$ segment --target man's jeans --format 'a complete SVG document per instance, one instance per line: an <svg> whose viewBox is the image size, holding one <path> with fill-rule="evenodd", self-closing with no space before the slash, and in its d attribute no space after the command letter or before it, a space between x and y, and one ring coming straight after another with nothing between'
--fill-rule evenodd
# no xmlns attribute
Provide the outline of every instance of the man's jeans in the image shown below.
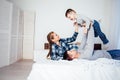
<svg viewBox="0 0 120 80"><path fill-rule="evenodd" d="M120 60L120 50L114 49L116 50L109 50L107 51L111 56L113 59Z"/></svg>

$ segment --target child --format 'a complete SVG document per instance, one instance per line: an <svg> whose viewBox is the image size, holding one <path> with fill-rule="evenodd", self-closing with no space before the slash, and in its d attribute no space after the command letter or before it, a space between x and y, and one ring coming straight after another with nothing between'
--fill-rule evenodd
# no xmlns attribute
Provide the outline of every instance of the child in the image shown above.
<svg viewBox="0 0 120 80"><path fill-rule="evenodd" d="M102 41L104 45L108 43L109 43L109 41L106 37L104 33L101 31L99 22L95 20L92 20L84 16L77 14L75 10L71 9L68 9L65 14L66 17L71 20L78 23L78 25L82 27L87 27L85 28L89 29L89 26L93 26L94 32L94 36L97 37L99 36ZM106 47L108 47L107 45Z"/></svg>

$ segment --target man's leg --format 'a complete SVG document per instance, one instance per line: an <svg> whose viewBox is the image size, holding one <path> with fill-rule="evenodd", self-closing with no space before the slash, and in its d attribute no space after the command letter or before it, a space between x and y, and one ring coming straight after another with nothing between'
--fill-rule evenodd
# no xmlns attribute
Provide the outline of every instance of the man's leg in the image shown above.
<svg viewBox="0 0 120 80"><path fill-rule="evenodd" d="M110 52L109 53L112 57L113 59L120 60L120 50L110 50L106 52Z"/></svg>
<svg viewBox="0 0 120 80"><path fill-rule="evenodd" d="M86 44L86 40L87 34L83 34L81 44L80 42L79 50L84 49L84 48Z"/></svg>
<svg viewBox="0 0 120 80"><path fill-rule="evenodd" d="M81 50L81 58L83 58L87 59L91 58L93 52L94 46L94 31L92 26L88 32L87 37L86 44L83 50L82 52Z"/></svg>

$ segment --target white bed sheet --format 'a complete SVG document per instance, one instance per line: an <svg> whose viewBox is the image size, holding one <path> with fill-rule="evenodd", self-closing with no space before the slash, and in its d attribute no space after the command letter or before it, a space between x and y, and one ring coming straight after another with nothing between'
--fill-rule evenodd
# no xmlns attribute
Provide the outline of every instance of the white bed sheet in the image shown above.
<svg viewBox="0 0 120 80"><path fill-rule="evenodd" d="M34 63L31 71L28 77L28 80L120 80L120 61L109 59L103 58L99 58L101 59L98 59L94 61L90 61L82 59L78 60L68 61L61 60L59 61L45 60L37 61L38 62Z"/></svg>

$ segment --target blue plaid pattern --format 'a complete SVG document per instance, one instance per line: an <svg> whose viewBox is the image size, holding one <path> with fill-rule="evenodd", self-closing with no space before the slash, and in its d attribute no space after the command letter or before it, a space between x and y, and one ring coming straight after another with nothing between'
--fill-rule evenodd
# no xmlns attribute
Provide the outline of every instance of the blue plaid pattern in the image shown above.
<svg viewBox="0 0 120 80"><path fill-rule="evenodd" d="M78 49L78 46L74 44L69 44L72 42L76 40L78 33L76 32L74 32L73 36L69 38L63 39L58 40L60 41L60 46L59 46L55 44L52 45L52 51L51 55L50 55L52 60L56 60L63 59L64 52L68 50L74 49Z"/></svg>

